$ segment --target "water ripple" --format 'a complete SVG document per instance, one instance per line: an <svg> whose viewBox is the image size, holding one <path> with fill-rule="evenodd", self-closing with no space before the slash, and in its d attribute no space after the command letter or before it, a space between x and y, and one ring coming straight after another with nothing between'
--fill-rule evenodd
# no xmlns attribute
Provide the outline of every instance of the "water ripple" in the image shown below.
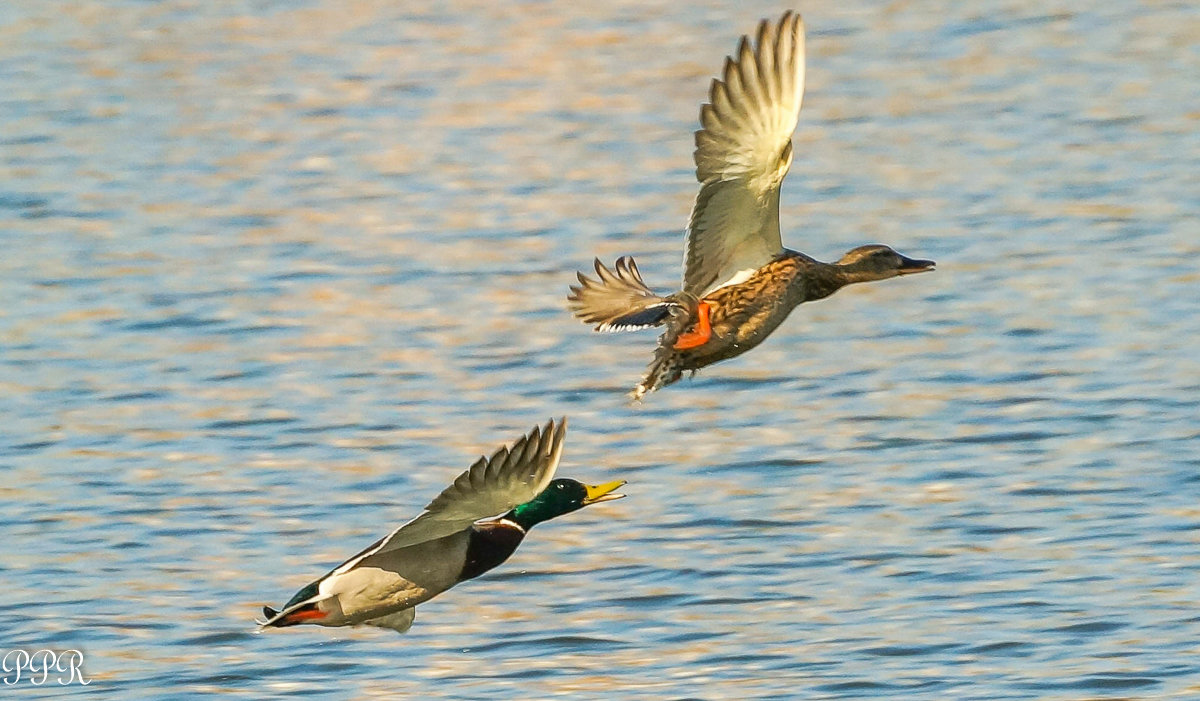
<svg viewBox="0 0 1200 701"><path fill-rule="evenodd" d="M1196 284L1195 91L1196 4L1117 2L1066 8L1033 3L876 6L857 1L808 8L809 90L781 203L785 242L824 260L873 240L939 261L937 273L854 287L798 309L764 345L630 406L626 394L651 358L654 333L596 335L565 311L565 287L592 258L635 254L648 282L662 291L678 281L681 233L694 193L691 132L710 75L758 17L777 15L777 3L407 4L296 2L2 4L0 163L0 294L0 459L4 638L11 646L83 650L93 693L124 698L507 698L656 699L780 698L1053 699L1195 696L1198 578ZM541 524L506 564L421 606L412 631L293 629L255 633L254 617L414 514L475 458L548 417L566 414L572 427L560 474L592 482L628 479L627 497Z"/></svg>

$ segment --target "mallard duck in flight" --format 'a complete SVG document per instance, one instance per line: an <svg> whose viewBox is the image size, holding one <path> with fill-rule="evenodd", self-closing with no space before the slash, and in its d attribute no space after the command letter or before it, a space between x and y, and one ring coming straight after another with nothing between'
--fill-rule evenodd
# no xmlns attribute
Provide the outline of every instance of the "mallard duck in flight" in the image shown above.
<svg viewBox="0 0 1200 701"><path fill-rule="evenodd" d="M553 420L485 459L481 458L459 476L416 517L301 590L278 611L264 606L265 620L258 622L262 628L312 624L327 626L369 625L406 632L413 623L417 606L461 582L479 576L508 559L534 525L592 504L622 498L614 491L625 483L621 480L591 487L570 479L553 479L562 453L567 420L556 425Z"/></svg>
<svg viewBox="0 0 1200 701"><path fill-rule="evenodd" d="M782 246L779 221L780 186L793 160L792 135L796 127L803 96L805 65L804 29L800 15L788 11L777 24L761 21L754 41L743 35L735 57L727 58L722 78L712 80L708 102L701 107L694 157L700 189L691 212L686 237L682 291L663 297L646 286L632 257L621 257L612 270L595 260L596 280L578 273L579 286L572 286L568 298L573 314L599 331L631 330L666 324L647 374L631 394L635 400L680 378L684 370L694 370L741 354L763 342L799 304L828 297L843 286L933 270L935 262L908 258L881 244L856 247L835 263L824 263Z"/></svg>

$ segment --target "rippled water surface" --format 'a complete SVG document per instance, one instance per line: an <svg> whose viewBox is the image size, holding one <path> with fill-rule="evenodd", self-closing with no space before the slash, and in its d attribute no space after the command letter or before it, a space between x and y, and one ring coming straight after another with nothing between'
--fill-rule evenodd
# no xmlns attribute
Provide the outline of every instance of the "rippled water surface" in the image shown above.
<svg viewBox="0 0 1200 701"><path fill-rule="evenodd" d="M565 287L593 258L637 254L644 275L663 290L678 280L682 229L694 191L690 154L698 104L737 36L785 8L767 3L524 3L263 2L11 2L0 5L0 475L1 637L6 648L81 649L90 686L20 691L160 699L216 692L228 697L722 699L749 698L1195 698L1200 696L1200 428L1200 218L1196 76L1200 74L1200 12L1194 2L1070 2L816 3L800 6L809 27L809 85L783 208L785 243L825 259L876 240L940 264L936 273L857 287L801 309L762 347L630 406L624 396L649 360L653 334L596 336L565 312ZM255 635L251 619L416 511L479 454L563 413L572 420L562 474L593 482L627 478L629 498L543 524L509 563L420 607L412 632L302 628Z"/></svg>

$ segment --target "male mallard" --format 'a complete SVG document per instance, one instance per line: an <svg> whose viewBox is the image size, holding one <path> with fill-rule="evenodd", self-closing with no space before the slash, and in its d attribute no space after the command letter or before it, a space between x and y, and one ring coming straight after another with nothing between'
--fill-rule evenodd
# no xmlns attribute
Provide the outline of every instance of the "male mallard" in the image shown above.
<svg viewBox="0 0 1200 701"><path fill-rule="evenodd" d="M801 16L788 11L775 26L764 19L759 25L755 43L743 35L735 58L727 58L722 79L714 79L700 114L702 129L695 133L696 176L701 186L692 210L687 232L682 291L660 297L646 286L632 258L622 256L611 271L596 259L597 280L578 274L580 286L572 286L568 299L575 315L600 331L630 330L667 324L644 380L632 391L635 399L679 379L684 370L694 370L741 354L759 344L777 328L797 305L829 296L845 285L931 270L935 262L908 258L884 245L856 247L832 265L782 247L779 220L780 187L793 159L791 136L797 124L804 86L804 34Z"/></svg>
<svg viewBox="0 0 1200 701"><path fill-rule="evenodd" d="M415 618L415 607L467 579L475 578L510 558L532 526L591 504L623 497L613 492L626 482L620 480L592 487L570 479L552 479L562 454L566 419L556 426L553 420L485 459L481 458L459 476L416 517L300 591L279 611L263 607L267 620L259 622L262 627L283 627L301 624L329 626L368 625L406 632Z"/></svg>

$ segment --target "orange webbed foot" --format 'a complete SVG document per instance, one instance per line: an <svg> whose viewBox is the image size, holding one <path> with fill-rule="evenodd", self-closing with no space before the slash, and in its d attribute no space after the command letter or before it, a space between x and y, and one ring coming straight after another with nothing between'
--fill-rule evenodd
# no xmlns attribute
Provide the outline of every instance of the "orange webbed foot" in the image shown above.
<svg viewBox="0 0 1200 701"><path fill-rule="evenodd" d="M697 308L697 320L693 330L680 334L672 348L679 350L684 350L702 346L710 340L712 333L709 316L710 309L708 302L700 301Z"/></svg>

